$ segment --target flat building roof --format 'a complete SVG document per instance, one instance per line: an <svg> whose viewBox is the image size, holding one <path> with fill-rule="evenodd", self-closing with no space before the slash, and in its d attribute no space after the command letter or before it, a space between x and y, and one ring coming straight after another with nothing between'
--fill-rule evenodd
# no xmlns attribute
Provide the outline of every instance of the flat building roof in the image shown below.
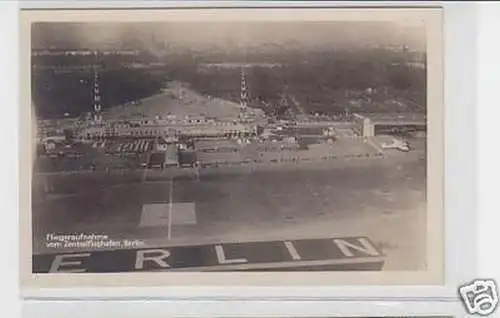
<svg viewBox="0 0 500 318"><path fill-rule="evenodd" d="M372 122L377 123L383 123L412 122L426 124L426 118L425 114L421 113L359 113L359 115L369 118Z"/></svg>

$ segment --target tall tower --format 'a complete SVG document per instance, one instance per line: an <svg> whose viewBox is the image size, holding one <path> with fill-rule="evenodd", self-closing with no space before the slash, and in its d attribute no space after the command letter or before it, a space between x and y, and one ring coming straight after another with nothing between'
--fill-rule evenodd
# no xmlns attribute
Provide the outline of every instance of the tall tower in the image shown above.
<svg viewBox="0 0 500 318"><path fill-rule="evenodd" d="M246 76L246 71L244 65L241 70L241 83L240 100L240 104L243 109L245 109L248 105L247 85Z"/></svg>
<svg viewBox="0 0 500 318"><path fill-rule="evenodd" d="M95 124L100 124L102 120L101 109L102 107L101 102L101 98L99 84L99 76L96 68L94 68L93 90L93 110L94 114L93 119Z"/></svg>

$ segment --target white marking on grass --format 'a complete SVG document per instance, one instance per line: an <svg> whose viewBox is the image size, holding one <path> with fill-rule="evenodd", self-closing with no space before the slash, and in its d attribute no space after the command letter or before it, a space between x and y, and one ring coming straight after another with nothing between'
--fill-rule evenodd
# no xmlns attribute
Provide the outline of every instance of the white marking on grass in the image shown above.
<svg viewBox="0 0 500 318"><path fill-rule="evenodd" d="M159 227L167 225L169 222L169 217L167 220L167 216L165 212L166 204L147 204L143 205L139 227Z"/></svg>
<svg viewBox="0 0 500 318"><path fill-rule="evenodd" d="M290 254L293 260L301 260L301 257L295 247L292 242L288 241L284 241L285 246Z"/></svg>
<svg viewBox="0 0 500 318"><path fill-rule="evenodd" d="M143 205L139 227L162 227L167 226L169 232L171 233L172 226L181 225L196 225L196 221L195 202L188 202L184 203L163 203L147 204Z"/></svg>

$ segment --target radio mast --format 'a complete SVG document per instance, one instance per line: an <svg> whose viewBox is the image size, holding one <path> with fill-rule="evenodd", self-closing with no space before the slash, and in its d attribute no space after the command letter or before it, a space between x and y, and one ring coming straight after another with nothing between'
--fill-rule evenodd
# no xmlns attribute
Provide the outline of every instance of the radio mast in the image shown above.
<svg viewBox="0 0 500 318"><path fill-rule="evenodd" d="M247 85L246 72L245 66L244 65L241 69L241 81L240 100L240 104L242 108L242 109L246 109L248 105Z"/></svg>
<svg viewBox="0 0 500 318"><path fill-rule="evenodd" d="M93 117L94 123L99 124L101 123L102 119L101 111L102 107L101 102L101 98L99 84L99 75L96 67L94 67L93 89L93 109L94 115Z"/></svg>

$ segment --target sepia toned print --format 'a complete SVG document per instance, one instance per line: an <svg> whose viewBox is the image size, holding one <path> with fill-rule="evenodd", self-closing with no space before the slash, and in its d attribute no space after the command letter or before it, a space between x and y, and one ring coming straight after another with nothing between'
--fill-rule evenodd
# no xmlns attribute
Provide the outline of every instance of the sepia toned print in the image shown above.
<svg viewBox="0 0 500 318"><path fill-rule="evenodd" d="M24 204L23 241L27 241L21 263L30 277L60 283L65 280L93 285L92 274L113 273L125 279L160 271L162 279L153 279L149 283L173 282L183 284L176 272L200 272L207 277L222 272L260 277L260 284L280 284L279 276L294 271L306 276L300 282L331 284L338 282L357 283L349 278L349 272L366 272L366 283L382 283L381 277L397 276L400 283L413 280L437 283L441 282L442 146L442 65L440 11L436 9L416 10L333 10L328 15L314 10L279 10L268 16L261 10L200 10L139 11L93 11L23 12L24 94L23 112L26 138L31 141L31 157L23 165L27 186L21 190L30 203ZM302 19L293 12L303 11Z"/></svg>

